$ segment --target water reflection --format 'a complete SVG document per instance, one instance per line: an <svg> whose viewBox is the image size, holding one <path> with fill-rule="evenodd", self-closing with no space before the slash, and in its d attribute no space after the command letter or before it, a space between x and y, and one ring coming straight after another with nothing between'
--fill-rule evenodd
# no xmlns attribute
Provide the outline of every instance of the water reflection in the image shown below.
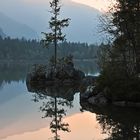
<svg viewBox="0 0 140 140"><path fill-rule="evenodd" d="M26 79L26 76L29 70L35 62L34 62L30 64L25 62L14 63L10 63L7 61L8 62L0 63L0 87L4 86L2 85L6 83L11 83L13 81L18 81L16 82L23 81ZM76 68L77 68L83 71L87 74L90 73L94 74L98 72L99 70L97 66L97 63L93 60L89 61L75 61L75 64ZM43 63L42 61L43 65L45 62ZM40 63L39 61L38 63Z"/></svg>
<svg viewBox="0 0 140 140"><path fill-rule="evenodd" d="M79 69L85 73L86 74L93 74L93 75L99 72L99 69L96 58L95 60L91 60L87 61L89 60L85 61L77 61L79 60L75 61L74 60L75 67Z"/></svg>
<svg viewBox="0 0 140 140"><path fill-rule="evenodd" d="M42 107L40 107L41 111L45 113L45 116L43 117L51 117L52 119L51 124L50 122L50 126L51 132L55 134L54 139L55 140L60 140L60 135L59 137L58 131L63 130L61 131L70 132L69 128L69 124L64 122L63 121L63 116L67 115L66 114L66 110L63 108L58 108L58 107L66 105L71 107L72 106L71 103L67 102L69 101L64 100L64 101L60 99L56 99L58 98L56 96L55 98L50 100L51 101L45 102L44 103Z"/></svg>
<svg viewBox="0 0 140 140"><path fill-rule="evenodd" d="M24 83L10 82L13 81L24 81L25 78L30 65L20 64L10 64L0 64L0 83L1 83L0 90L0 101L1 107L0 109L1 113L0 117L1 123L0 139L9 140L23 140L27 139L32 140L38 140L40 136L44 140L49 137L51 137L48 131L48 119L50 119L49 126L51 130L53 135L52 139L59 140L62 138L68 140L75 139L75 137L79 137L77 139L83 140L87 139L88 140L94 139L107 140L140 140L140 113L139 109L135 108L120 108L111 106L103 107L94 107L84 103L81 103L82 109L87 111L83 113L79 113L79 100L78 95L74 103L73 101L75 92L78 92L77 87L51 87L47 88L40 85L27 85L29 91L34 93L32 99L33 97L33 101L31 104L30 99L30 94L27 93ZM91 63L82 62L76 67L80 67L84 72L93 74L97 72L95 68ZM38 106L40 106L40 110L43 118L48 118L47 120L43 119L39 119L40 115L37 111ZM70 116L65 119L66 115L69 115L68 112L70 108L73 108L73 111ZM100 127L96 129L98 121L102 129L102 133L109 135L101 135ZM33 102L39 102L36 106ZM65 133L65 136L63 132L71 132L72 133ZM10 84L4 84L6 83L12 83ZM36 139L36 134L38 136ZM93 113L86 112L88 111ZM46 123L45 125L44 120Z"/></svg>
<svg viewBox="0 0 140 140"><path fill-rule="evenodd" d="M0 89L7 83L9 84L13 81L20 82L20 81L24 82L25 78L26 78L27 72L30 66L29 64L17 63L12 63L7 62L3 63L0 63Z"/></svg>
<svg viewBox="0 0 140 140"><path fill-rule="evenodd" d="M104 139L105 140L140 140L140 113L138 108L123 108L111 106L101 107L94 107L84 103L81 103L82 107L83 110L87 110L91 112L96 114L96 118L99 123L100 123L102 130L103 133L108 134L108 138Z"/></svg>
<svg viewBox="0 0 140 140"><path fill-rule="evenodd" d="M73 103L74 95L77 91L77 88L75 87L64 86L58 87L59 86L48 87L36 85L29 85L29 83L27 83L27 85L28 91L32 92L36 92L35 93L33 97L33 101L36 102L40 102L38 101L43 100L43 103L41 107L40 106L40 111L44 113L43 118L51 118L50 127L51 132L54 134L53 140L60 140L60 138L59 131L68 132L70 132L69 125L68 123L63 121L63 119L66 115L67 113L67 109L69 109L73 107Z"/></svg>
<svg viewBox="0 0 140 140"><path fill-rule="evenodd" d="M26 75L32 64L18 63L9 63L0 64L0 83L2 83L0 87L0 123L1 121L0 130L0 140L38 140L40 139L45 140L50 138L55 139L71 140L75 139L79 140L83 140L88 139L86 140L99 139L106 137L100 134L100 130L97 126L95 118L96 115L88 112L81 113L79 109L80 109L79 100L79 94L73 95L78 92L77 87L54 87L46 88L41 85L37 85L34 87L28 85L28 89L31 93L27 92L25 81ZM98 72L94 62L76 61L76 68L80 69L86 73L90 73L94 74L94 73ZM38 112L38 108L40 108L40 112ZM44 119L40 118L43 117ZM33 99L33 101L30 100Z"/></svg>

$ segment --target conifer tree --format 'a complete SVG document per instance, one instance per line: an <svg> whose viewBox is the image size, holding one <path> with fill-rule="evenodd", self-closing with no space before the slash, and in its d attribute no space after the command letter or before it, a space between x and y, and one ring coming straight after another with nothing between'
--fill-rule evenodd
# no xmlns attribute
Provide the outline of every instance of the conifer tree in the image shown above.
<svg viewBox="0 0 140 140"><path fill-rule="evenodd" d="M105 26L103 26L103 30L110 34L110 35L114 37L112 43L111 57L110 60L115 60L115 62L116 64L119 60L119 64L121 61L124 68L125 66L125 69L129 75L130 74L132 73L135 74L140 73L140 27L140 0L116 0L116 4L114 6L102 20L102 21ZM117 58L114 59L114 56L117 56Z"/></svg>
<svg viewBox="0 0 140 140"><path fill-rule="evenodd" d="M55 66L56 68L57 58L57 52L58 42L60 41L64 41L65 39L65 37L66 35L62 33L62 30L63 28L68 26L69 24L69 20L71 19L67 18L62 19L58 16L60 16L60 8L61 10L60 0L52 0L52 2L50 2L51 11L50 12L52 15L50 20L49 23L50 32L48 33L44 33L43 31L44 36L45 34L45 39L44 37L43 41L45 45L45 47L48 47L53 44L54 48L54 60Z"/></svg>

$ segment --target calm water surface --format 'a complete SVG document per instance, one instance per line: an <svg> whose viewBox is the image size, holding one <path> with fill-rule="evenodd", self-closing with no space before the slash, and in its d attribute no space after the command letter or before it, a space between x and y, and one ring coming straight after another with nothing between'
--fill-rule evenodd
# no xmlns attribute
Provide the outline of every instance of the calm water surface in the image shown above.
<svg viewBox="0 0 140 140"><path fill-rule="evenodd" d="M30 66L31 65L11 64L1 64L0 67L0 140L49 140L53 139L58 140L102 140L106 139L111 140L123 140L134 139L138 140L140 136L140 120L139 109L127 109L110 107L104 108L96 108L86 104L80 103L79 98L79 93L73 88L66 88L46 89L45 94L41 90L29 92L27 89L25 80L27 72ZM85 63L81 65L77 63L77 67L78 67L87 73L97 74L98 70L95 63L90 64ZM91 65L93 66L91 69Z"/></svg>

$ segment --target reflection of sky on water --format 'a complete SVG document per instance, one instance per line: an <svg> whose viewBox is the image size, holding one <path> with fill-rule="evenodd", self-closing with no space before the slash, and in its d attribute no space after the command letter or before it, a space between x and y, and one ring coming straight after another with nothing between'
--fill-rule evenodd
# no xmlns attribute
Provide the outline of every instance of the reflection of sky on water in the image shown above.
<svg viewBox="0 0 140 140"><path fill-rule="evenodd" d="M93 74L91 73L85 74L88 76L99 76L101 74L98 72Z"/></svg>
<svg viewBox="0 0 140 140"><path fill-rule="evenodd" d="M50 130L49 125L52 119L48 118L42 119L43 114L39 109L43 101L35 103L31 100L33 100L34 93L28 93L25 82L26 74L30 66L31 65L19 64L0 64L0 120L0 140L41 140L45 140L49 138L54 137ZM99 125L96 121L96 115L92 113L87 112L81 113L80 110L81 107L79 103L79 92L74 95L73 105L74 107L69 109L66 105L64 108L68 111L66 112L67 116L63 119L69 124L71 132L69 133L60 132L61 139L67 140L76 139L80 140L91 139L100 139L105 137L101 132ZM95 62L85 62L80 61L76 62L76 68L84 71L87 75L92 74L96 76L98 75L98 69ZM51 97L47 97L48 100Z"/></svg>
<svg viewBox="0 0 140 140"><path fill-rule="evenodd" d="M36 93L30 93L27 91L26 84L24 80L26 77L27 69L31 66L17 65L12 66L8 64L2 65L1 63L0 68L0 140L46 140L53 137L53 135L50 130L50 125L51 119L49 118L41 119L44 114L40 111L40 107L43 101L37 102L38 103L33 102L33 97ZM67 110L66 114L67 114L64 118L64 122L68 122L71 132L69 133L65 133L62 131L58 132L62 140L70 140L74 139L79 140L100 140L105 138L110 131L109 138L123 139L134 139L139 140L140 134L139 136L140 120L139 118L140 114L138 109L122 108L117 108L110 106L106 108L98 108L91 106L86 105L82 105L82 109L90 111L80 112L81 107L79 103L79 93L74 94L73 106L75 107L69 109L67 106L62 107ZM98 76L100 74L95 62L89 62L76 62L77 68L83 71L88 75ZM48 101L51 97L47 97ZM102 134L103 131L107 134Z"/></svg>
<svg viewBox="0 0 140 140"><path fill-rule="evenodd" d="M0 107L0 140L23 140L27 139L32 140L39 140L41 137L41 140L45 140L48 138L53 137L50 131L49 126L50 120L49 118L45 119L42 119L43 113L39 112L39 109L42 104L42 102L35 103L32 101L34 93L28 93L26 87L25 82L12 82L9 84L5 84L1 90L0 91L0 100L1 98ZM73 103L74 107L70 109L69 110L66 106L67 112L67 116L63 119L69 123L71 131L71 133L66 133L60 132L61 138L69 140L73 139L77 138L75 139L85 140L86 137L90 139L94 138L100 138L104 136L100 134L100 129L98 124L96 121L95 114L93 114L86 112L82 113L80 112L79 97L79 93L75 94ZM2 99L4 100L2 103Z"/></svg>

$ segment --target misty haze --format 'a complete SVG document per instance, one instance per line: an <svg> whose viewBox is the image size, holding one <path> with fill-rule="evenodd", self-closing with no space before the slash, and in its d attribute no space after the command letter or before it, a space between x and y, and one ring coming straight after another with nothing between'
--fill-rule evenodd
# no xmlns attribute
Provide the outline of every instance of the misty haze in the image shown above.
<svg viewBox="0 0 140 140"><path fill-rule="evenodd" d="M140 84L140 4L140 0L126 1L118 0L4 0L0 2L0 140L93 140L140 140Z"/></svg>

